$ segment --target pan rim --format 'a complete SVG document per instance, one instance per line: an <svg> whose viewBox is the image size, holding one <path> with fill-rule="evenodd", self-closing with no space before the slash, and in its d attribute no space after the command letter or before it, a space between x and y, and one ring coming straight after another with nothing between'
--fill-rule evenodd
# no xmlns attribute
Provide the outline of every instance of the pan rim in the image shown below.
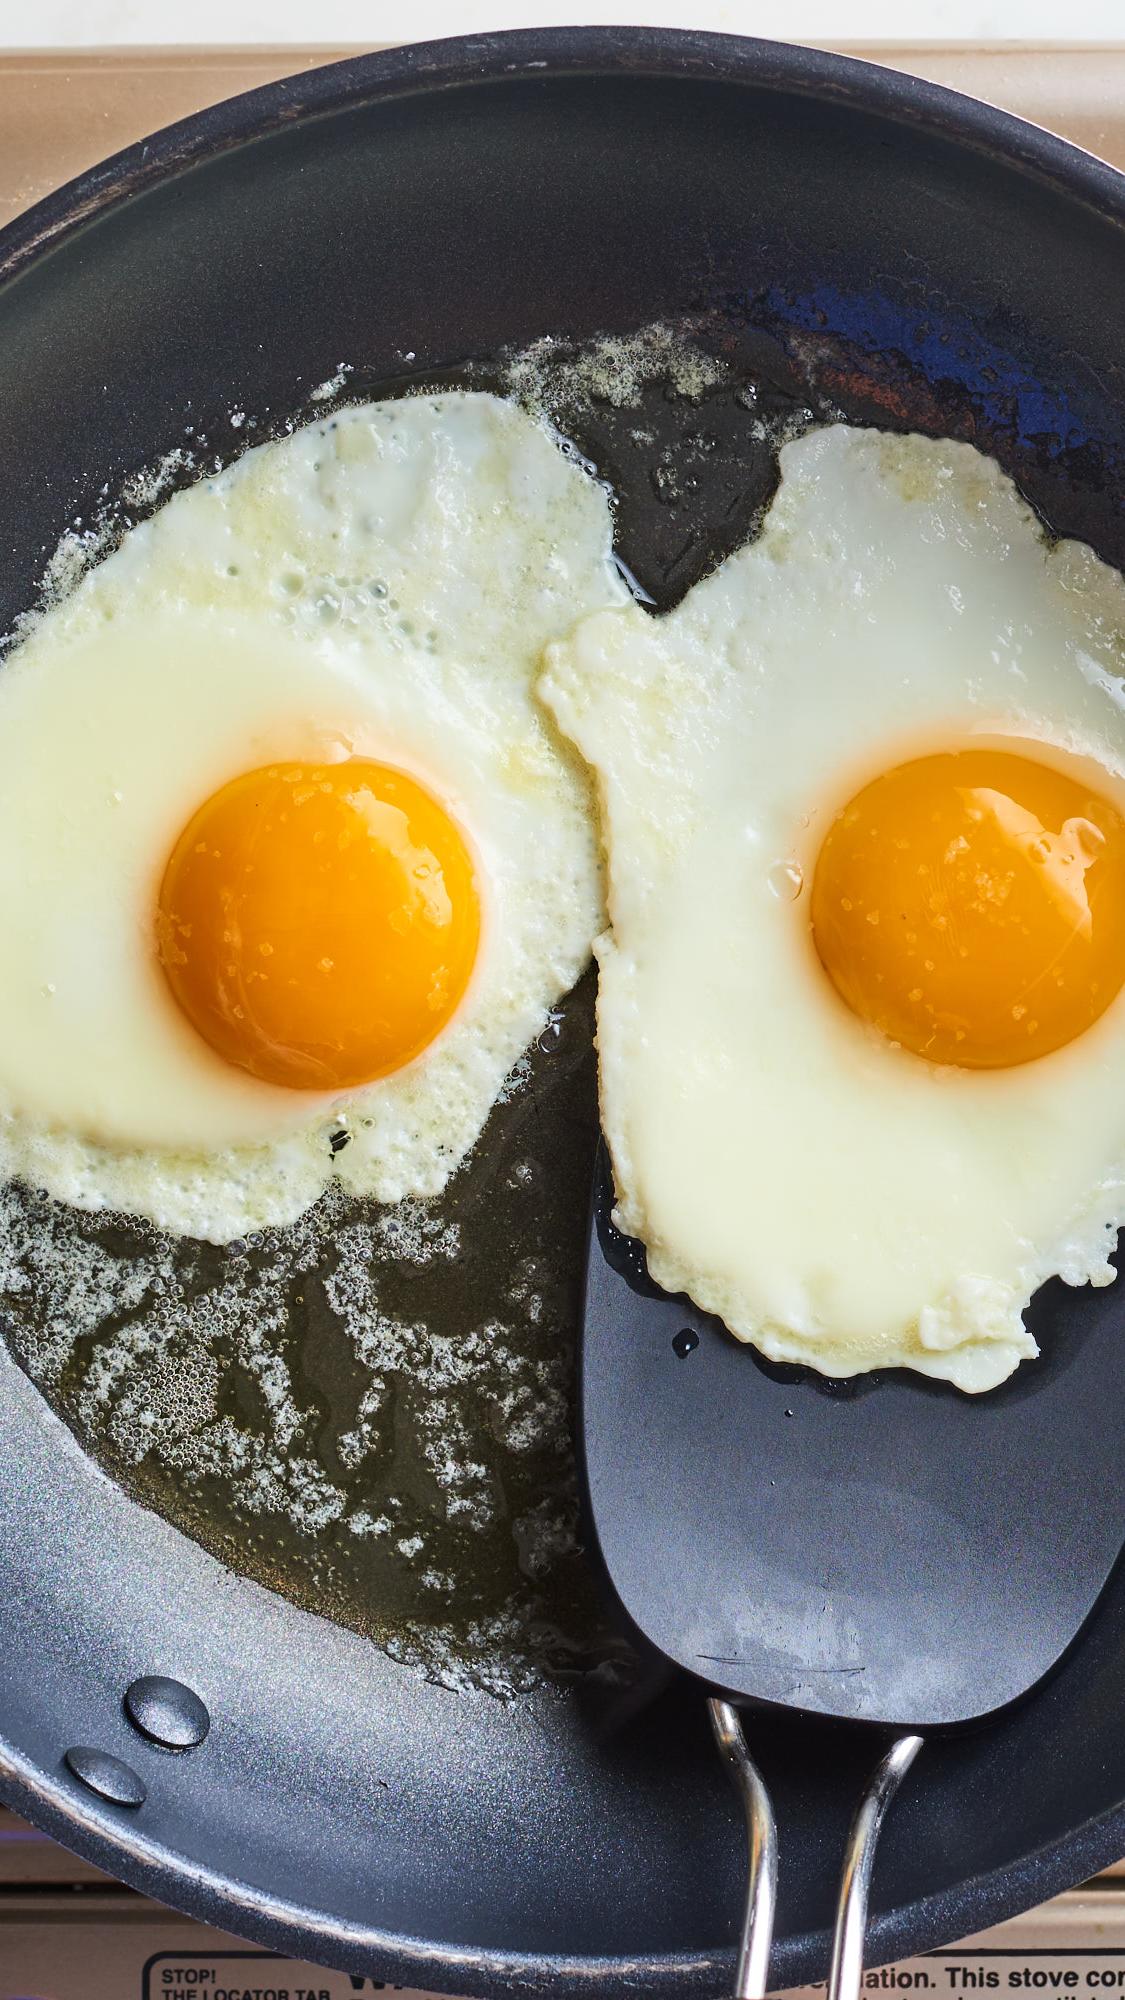
<svg viewBox="0 0 1125 2000"><path fill-rule="evenodd" d="M343 1970L369 1972L373 1964L395 1983L456 1995L466 1973L484 1975L492 1990L518 1993L530 1988L569 1992L593 1986L608 2000L635 2000L638 1978L651 1979L665 1992L709 1992L733 1974L734 1950L599 1956L515 1952L503 1949L441 1945L417 1936L324 1917L307 1907L193 1864L189 1871L171 1848L130 1833L111 1812L83 1805L8 1745L0 1732L0 1799L44 1832L140 1892L220 1929L233 1919L238 1935L294 1956L331 1947L331 1963ZM1020 1860L890 1911L872 1911L867 1930L867 1963L880 1965L918 1956L1003 1922L1074 1886L1073 1863L1078 1857L1083 1880L1118 1860L1125 1835L1125 1804L1091 1818L1060 1840L1033 1851ZM826 1954L828 1937L826 1931L799 1933L775 1940L771 1967L777 1987L792 1988L807 1983Z"/></svg>
<svg viewBox="0 0 1125 2000"><path fill-rule="evenodd" d="M354 56L224 100L156 132L76 176L0 230L0 285L6 285L102 215L202 164L301 122L408 97L494 84L531 74L546 84L563 76L618 75L741 86L839 104L985 155L1004 171L1023 174L1119 228L1125 227L1125 174L1041 127L956 91L865 60L785 43L691 30L574 27L457 37ZM332 1950L335 1965L370 1971L455 1994L473 1973L493 1988L573 1990L595 1981L608 2000L624 2000L644 1977L668 1992L709 1992L734 1962L731 1951L602 1957L517 1953L506 1949L445 1947L402 1933L335 1920L179 1858L172 1849L133 1833L113 1811L89 1807L8 1742L0 1729L0 1798L46 1832L142 1891L217 1926L229 1922L268 1947L293 1952ZM1014 1863L872 1918L870 1940L872 1962L882 1963L1002 1921L1116 1860L1125 1846L1124 1801ZM808 1931L778 1941L774 1974L789 1987L815 1975L825 1958L826 1933Z"/></svg>
<svg viewBox="0 0 1125 2000"><path fill-rule="evenodd" d="M111 208L207 161L283 129L289 124L409 96L491 84L536 71L540 80L594 73L723 83L834 101L984 153L1006 170L1016 169L1125 228L1125 173L1043 127L959 91L865 59L790 43L685 29L576 27L514 30L414 43L350 57L240 93L155 131L70 179L0 229L0 286Z"/></svg>

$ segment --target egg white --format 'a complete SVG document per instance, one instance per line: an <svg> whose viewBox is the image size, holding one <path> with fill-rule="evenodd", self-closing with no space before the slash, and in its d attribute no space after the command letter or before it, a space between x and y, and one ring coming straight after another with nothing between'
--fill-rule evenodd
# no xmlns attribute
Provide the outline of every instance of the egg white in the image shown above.
<svg viewBox="0 0 1125 2000"><path fill-rule="evenodd" d="M775 1360L804 1362L834 1377L898 1363L975 1391L993 1387L1036 1350L1021 1310L1047 1276L1108 1284L1115 1230L1125 1217L1125 996L1066 1049L1016 1069L972 1072L930 1065L888 1042L844 1007L810 949L807 888L822 833L859 784L913 755L991 738L1027 737L1029 754L1092 759L1115 798L1125 783L1125 584L1081 544L1050 545L1008 478L970 446L830 427L786 446L781 485L762 533L660 620L629 607L595 615L550 651L540 691L597 775L601 791L612 929L599 941L598 1036L603 1124L613 1155L620 1226L646 1243L653 1276L670 1291L684 1291Z"/></svg>
<svg viewBox="0 0 1125 2000"><path fill-rule="evenodd" d="M474 1142L509 1070L584 967L603 909L586 774L532 696L541 649L580 613L621 602L606 497L531 418L494 396L459 394L352 408L247 454L228 470L176 495L33 627L0 669L0 927L7 969L0 985L0 1176L25 1178L82 1207L120 1209L217 1242L296 1217L336 1171L356 1190L386 1201L437 1193ZM153 954L156 891L172 843L195 808L229 777L277 759L330 760L355 752L407 769L448 805L478 859L485 928L471 987L453 1023L409 1068L366 1088L324 1096L272 1087L221 1061L178 1012ZM352 1138L333 1160L327 1136L343 1115Z"/></svg>

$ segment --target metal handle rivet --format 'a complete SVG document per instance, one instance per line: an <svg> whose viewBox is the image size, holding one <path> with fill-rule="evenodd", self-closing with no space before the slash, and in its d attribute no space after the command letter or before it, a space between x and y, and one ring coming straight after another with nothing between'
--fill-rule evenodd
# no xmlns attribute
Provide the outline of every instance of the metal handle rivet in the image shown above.
<svg viewBox="0 0 1125 2000"><path fill-rule="evenodd" d="M152 1742L169 1749L184 1750L196 1747L204 1741L210 1728L209 1712L200 1697L184 1684L167 1676L149 1675L134 1680L125 1693L124 1704L126 1715L135 1728Z"/></svg>
<svg viewBox="0 0 1125 2000"><path fill-rule="evenodd" d="M130 1808L140 1807L146 1800L147 1788L137 1773L122 1760L110 1754L89 1746L76 1746L66 1751L64 1761L74 1777L90 1791L107 1802Z"/></svg>

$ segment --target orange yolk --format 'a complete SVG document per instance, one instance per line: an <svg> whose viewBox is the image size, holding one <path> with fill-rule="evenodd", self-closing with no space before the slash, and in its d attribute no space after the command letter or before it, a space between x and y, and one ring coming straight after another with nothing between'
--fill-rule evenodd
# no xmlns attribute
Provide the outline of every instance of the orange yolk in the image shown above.
<svg viewBox="0 0 1125 2000"><path fill-rule="evenodd" d="M204 802L185 826L169 858L159 893L156 930L158 955L176 1001L193 1026L217 1054L264 1081L302 1089L330 1090L371 1081L401 1068L431 1043L459 1006L471 974L479 942L480 909L473 864L462 834L439 802L410 777L378 762L356 758L327 765L285 763L249 772L230 781Z"/></svg>
<svg viewBox="0 0 1125 2000"><path fill-rule="evenodd" d="M813 939L821 961L847 1006L899 1044L934 1062L972 1068L1008 1067L1032 1060L1074 1040L1104 1012L1125 982L1125 821L1116 807L1091 791L1086 781L1012 751L983 748L926 756L893 769L863 788L837 816L823 841L814 876L811 915Z"/></svg>

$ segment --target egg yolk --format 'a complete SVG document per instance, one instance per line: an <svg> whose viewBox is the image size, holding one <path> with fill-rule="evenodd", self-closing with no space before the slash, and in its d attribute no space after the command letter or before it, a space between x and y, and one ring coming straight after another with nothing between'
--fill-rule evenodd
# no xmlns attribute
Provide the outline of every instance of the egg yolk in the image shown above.
<svg viewBox="0 0 1125 2000"><path fill-rule="evenodd" d="M184 827L168 860L159 892L156 931L158 956L179 1007L214 1052L264 1081L300 1089L329 1090L373 1081L402 1067L429 1045L453 1015L470 979L480 937L480 908L473 863L462 834L441 804L408 775L378 762L355 757L333 764L283 763L239 775L207 798Z"/></svg>
<svg viewBox="0 0 1125 2000"><path fill-rule="evenodd" d="M1125 982L1125 820L1114 805L1092 792L1086 780L1012 751L982 748L924 756L890 771L859 791L837 816L825 837L815 870L811 903L812 934L820 960L847 1006L897 1043L934 1063L998 1069L1027 1062L1071 1042L1104 1012Z"/></svg>

